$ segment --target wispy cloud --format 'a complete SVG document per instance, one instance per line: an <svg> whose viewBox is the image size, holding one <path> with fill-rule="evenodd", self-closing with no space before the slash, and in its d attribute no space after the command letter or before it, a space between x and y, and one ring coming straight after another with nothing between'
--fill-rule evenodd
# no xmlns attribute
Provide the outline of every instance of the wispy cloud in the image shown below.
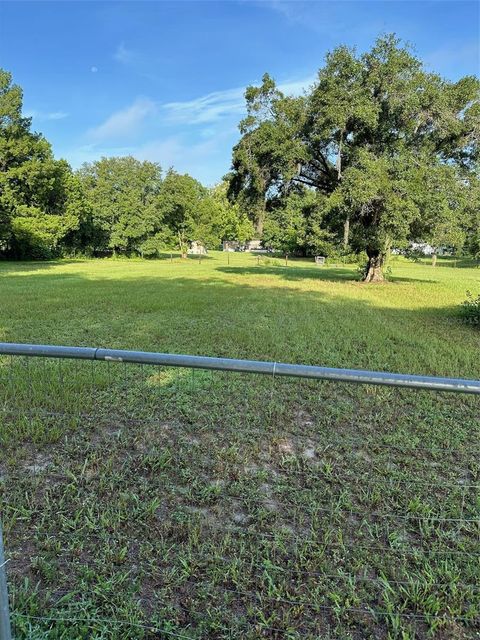
<svg viewBox="0 0 480 640"><path fill-rule="evenodd" d="M136 53L132 50L127 48L124 42L121 42L117 47L113 56L115 60L123 64L128 64L134 62L136 58Z"/></svg>
<svg viewBox="0 0 480 640"><path fill-rule="evenodd" d="M172 166L181 173L186 172L198 179L206 185L214 185L228 169L230 150L237 136L236 131L227 130L218 132L209 139L192 141L188 135L178 134L164 138L160 138L141 145L132 152L133 156L141 160L148 160L160 163L164 170Z"/></svg>
<svg viewBox="0 0 480 640"><path fill-rule="evenodd" d="M95 140L102 140L120 137L128 137L138 132L147 117L153 115L156 110L155 103L149 99L139 97L130 106L115 112L111 115L100 125L89 130L88 135Z"/></svg>
<svg viewBox="0 0 480 640"><path fill-rule="evenodd" d="M163 167L174 166L180 170L188 170L186 165L190 165L194 161L199 162L206 157L218 149L219 140L214 138L204 141L192 143L181 135L175 135L166 138L151 141L137 148L134 152L134 156L144 159L155 161L160 161Z"/></svg>
<svg viewBox="0 0 480 640"><path fill-rule="evenodd" d="M284 94L294 96L298 96L302 94L316 81L317 76L316 74L312 74L302 79L298 80L287 81L279 84L278 87Z"/></svg>
<svg viewBox="0 0 480 640"><path fill-rule="evenodd" d="M213 92L189 101L167 103L161 106L169 121L191 125L213 123L227 117L239 117L246 112L244 94L246 88L242 87ZM312 75L302 79L279 83L278 88L287 95L299 95L314 82L316 76Z"/></svg>
<svg viewBox="0 0 480 640"><path fill-rule="evenodd" d="M25 116L40 121L45 121L60 120L68 117L68 113L62 111L48 112L41 111L32 109L34 110L28 110L25 112Z"/></svg>
<svg viewBox="0 0 480 640"><path fill-rule="evenodd" d="M312 32L321 35L326 46L334 46L341 40L346 39L351 40L351 34L353 30L358 41L359 37L373 38L380 32L385 30L387 26L381 16L381 12L370 11L366 16L365 20L359 20L358 13L351 7L356 3L351 0L336 0L311 2L311 0L257 0L257 6L274 13L281 17L291 27ZM397 0L372 0L379 3L390 2L394 5ZM414 2L419 0L404 0Z"/></svg>
<svg viewBox="0 0 480 640"><path fill-rule="evenodd" d="M237 88L223 91L213 92L189 101L167 103L162 106L170 120L191 124L198 124L214 122L227 115L241 114L244 110L244 102L243 97L244 89Z"/></svg>
<svg viewBox="0 0 480 640"><path fill-rule="evenodd" d="M260 6L273 11L281 16L287 22L292 25L296 25L324 35L331 35L332 30L337 30L344 31L346 27L344 13L344 9L348 4L345 2L320 2L314 3L302 0L291 1L279 0L262 0Z"/></svg>

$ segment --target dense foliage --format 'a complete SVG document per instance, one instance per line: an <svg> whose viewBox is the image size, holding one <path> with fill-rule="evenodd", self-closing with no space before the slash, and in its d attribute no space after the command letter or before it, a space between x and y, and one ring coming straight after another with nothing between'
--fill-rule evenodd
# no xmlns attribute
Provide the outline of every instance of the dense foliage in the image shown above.
<svg viewBox="0 0 480 640"><path fill-rule="evenodd" d="M435 249L442 245L458 248L465 244L476 247L478 232L478 170L480 127L479 80L473 77L465 77L453 83L425 71L420 61L392 35L377 40L371 51L359 56L354 50L341 46L328 55L313 87L302 97L287 97L280 91L267 73L260 87L249 87L246 92L247 117L240 122L241 139L234 148L229 194L232 199L251 212L257 231L278 248L312 249L330 236L357 252L365 251L369 259L366 280L382 280L382 267L390 248L406 246L409 241L420 239L430 242Z"/></svg>
<svg viewBox="0 0 480 640"><path fill-rule="evenodd" d="M48 258L68 253L141 255L154 258L163 250L178 250L185 255L191 241L199 241L207 247L217 248L223 240L245 240L253 236L253 227L247 216L228 200L226 183L208 190L189 175L181 175L170 169L163 177L159 164L128 157L110 157L84 165L75 173L65 160L55 160L50 146L43 136L31 131L31 120L22 116L22 91L12 80L9 73L0 70L0 256L11 258Z"/></svg>
<svg viewBox="0 0 480 640"><path fill-rule="evenodd" d="M78 179L64 160L54 160L49 143L39 134L30 132L30 119L22 116L22 93L19 87L12 84L10 74L0 69L0 253L10 257L19 258L31 257L38 258L48 257L56 252L63 238L79 226L79 221L84 212L84 199Z"/></svg>

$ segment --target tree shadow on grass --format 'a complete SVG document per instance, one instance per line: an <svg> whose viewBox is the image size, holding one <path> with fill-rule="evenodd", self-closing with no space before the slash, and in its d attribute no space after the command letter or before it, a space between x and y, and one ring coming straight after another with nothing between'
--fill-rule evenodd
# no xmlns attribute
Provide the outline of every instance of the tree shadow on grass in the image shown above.
<svg viewBox="0 0 480 640"><path fill-rule="evenodd" d="M54 260L40 261L0 261L0 276L5 275L5 276L16 275L20 272L42 271L46 271L60 265L83 264L87 262L87 259L78 259L73 258L69 259Z"/></svg>
<svg viewBox="0 0 480 640"><path fill-rule="evenodd" d="M305 267L293 262L287 266L283 265L270 265L235 266L225 265L213 266L212 262L218 261L218 256L202 256L190 255L183 260L178 252L171 253L163 253L158 259L146 260L121 258L117 259L107 258L97 258L94 262L111 265L120 264L125 264L164 263L170 263L180 265L190 265L194 263L201 265L203 261L208 261L216 271L230 275L261 275L276 276L288 281L299 281L307 279L337 282L344 282L348 281L362 283L356 266L341 266ZM37 271L45 271L66 265L85 264L90 260L82 258L73 258L47 261L0 261L0 276L10 277L21 272L25 273ZM399 283L424 283L435 284L439 280L428 278L410 277L391 275L386 282ZM379 286L370 284L367 286Z"/></svg>
<svg viewBox="0 0 480 640"><path fill-rule="evenodd" d="M338 367L375 369L424 374L478 377L480 372L474 356L479 347L478 330L462 325L456 307L387 307L377 300L360 299L349 289L338 288L333 291L308 291L282 284L231 281L220 273L261 273L265 268L215 269L208 279L181 276L162 278L130 274L128 279L93 279L81 273L44 273L36 275L30 282L23 274L11 274L5 284L3 294L4 305L0 306L0 336L3 341L59 344L117 348L282 361ZM266 274L276 274L282 269L268 268Z"/></svg>
<svg viewBox="0 0 480 640"><path fill-rule="evenodd" d="M279 266L275 267L257 266L242 266L238 267L222 266L220 267L215 267L215 270L226 274L235 275L271 275L276 276L288 281L297 281L307 279L319 280L335 282L343 282L348 281L361 283L360 275L356 272L354 268L342 267L338 268L334 267L320 267L316 268L293 266ZM391 282L434 283L438 280L393 276L386 283ZM379 286L369 284L367 286Z"/></svg>
<svg viewBox="0 0 480 640"><path fill-rule="evenodd" d="M358 279L354 270L350 268L316 268L293 266L260 266L227 266L215 267L215 270L230 275L274 275L286 280L296 280L311 279L337 281L354 281Z"/></svg>

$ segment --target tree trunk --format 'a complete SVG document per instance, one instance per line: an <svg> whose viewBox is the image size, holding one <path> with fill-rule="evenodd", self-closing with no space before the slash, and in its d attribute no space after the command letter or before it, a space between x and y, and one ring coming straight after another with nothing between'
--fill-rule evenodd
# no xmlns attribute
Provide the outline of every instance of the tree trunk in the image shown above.
<svg viewBox="0 0 480 640"><path fill-rule="evenodd" d="M342 177L342 144L344 132L343 128L340 132L338 149L336 161L337 179L340 184ZM348 214L344 223L344 236L343 241L344 249L346 250L349 244L350 226L350 219Z"/></svg>
<svg viewBox="0 0 480 640"><path fill-rule="evenodd" d="M336 161L337 177L339 183L342 177L342 143L343 139L344 131L343 128L340 132L339 137L339 141Z"/></svg>
<svg viewBox="0 0 480 640"><path fill-rule="evenodd" d="M344 238L343 242L345 250L348 247L349 243L349 238L350 232L349 234L350 226L350 221L349 216L347 216L344 223Z"/></svg>
<svg viewBox="0 0 480 640"><path fill-rule="evenodd" d="M264 223L265 213L263 210L261 213L257 215L254 225L255 232L258 239L261 239L263 234Z"/></svg>
<svg viewBox="0 0 480 640"><path fill-rule="evenodd" d="M184 240L183 234L179 231L178 230L179 249L180 248L181 256L182 260L187 258L187 249L186 244Z"/></svg>
<svg viewBox="0 0 480 640"><path fill-rule="evenodd" d="M385 280L383 273L384 255L377 250L367 250L367 254L369 259L368 262L366 273L364 278L364 282L370 283L375 282L384 282Z"/></svg>

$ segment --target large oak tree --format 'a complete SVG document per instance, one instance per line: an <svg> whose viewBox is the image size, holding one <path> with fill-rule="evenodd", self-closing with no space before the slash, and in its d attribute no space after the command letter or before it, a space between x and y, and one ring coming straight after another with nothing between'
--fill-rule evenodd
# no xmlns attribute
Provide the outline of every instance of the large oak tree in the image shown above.
<svg viewBox="0 0 480 640"><path fill-rule="evenodd" d="M229 193L253 216L258 234L262 234L265 215L279 199L286 197L300 186L324 194L330 229L355 251L366 251L368 258L365 280L381 280L384 261L391 244L402 245L421 229L426 237L436 240L461 237L455 232L462 226L461 218L465 215L466 193L478 174L480 127L479 80L474 77L465 77L456 82L450 82L426 70L418 58L392 35L378 39L370 52L359 55L352 49L341 46L328 55L315 83L303 97L287 97L281 93L270 76L265 75L260 87L249 87L246 92L247 116L240 124L241 139L234 148ZM463 190L461 197L452 197L452 181L457 195ZM434 213L437 205L442 224Z"/></svg>

